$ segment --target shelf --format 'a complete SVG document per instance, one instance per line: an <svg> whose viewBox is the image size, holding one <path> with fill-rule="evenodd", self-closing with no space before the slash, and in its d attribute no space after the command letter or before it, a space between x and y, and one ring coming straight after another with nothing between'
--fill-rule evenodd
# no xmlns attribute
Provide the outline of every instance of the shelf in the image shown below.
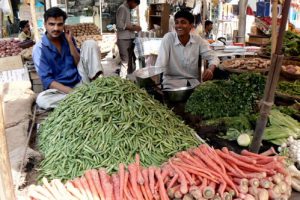
<svg viewBox="0 0 300 200"><path fill-rule="evenodd" d="M157 15L150 15L150 17L156 17L161 18L161 16Z"/></svg>

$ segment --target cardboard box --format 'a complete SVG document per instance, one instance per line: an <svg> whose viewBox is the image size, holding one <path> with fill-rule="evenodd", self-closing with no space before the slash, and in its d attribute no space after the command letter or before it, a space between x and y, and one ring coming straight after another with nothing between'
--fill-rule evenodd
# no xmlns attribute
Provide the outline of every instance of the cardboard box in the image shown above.
<svg viewBox="0 0 300 200"><path fill-rule="evenodd" d="M5 71L19 69L23 68L23 63L22 59L20 55L16 55L18 56L12 56L1 58L0 59L0 71Z"/></svg>

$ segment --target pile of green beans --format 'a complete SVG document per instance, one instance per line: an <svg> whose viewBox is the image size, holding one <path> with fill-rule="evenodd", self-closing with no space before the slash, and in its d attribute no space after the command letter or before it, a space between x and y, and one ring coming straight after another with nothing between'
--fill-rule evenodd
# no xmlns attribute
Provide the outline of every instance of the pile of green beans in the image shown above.
<svg viewBox="0 0 300 200"><path fill-rule="evenodd" d="M109 77L105 78L99 78L90 84L81 86L72 93L67 96L42 124L39 130L38 146L45 159L40 164L40 178L45 177L50 179L57 178L67 180L82 175L85 170L93 168L105 168L109 172L117 171L119 163L123 163L128 164L134 161L135 154L139 153L142 165L146 167L153 165L160 165L177 152L199 145L201 143L196 137L196 133L182 122L172 111L152 98L143 90L139 88L132 82L115 77Z"/></svg>

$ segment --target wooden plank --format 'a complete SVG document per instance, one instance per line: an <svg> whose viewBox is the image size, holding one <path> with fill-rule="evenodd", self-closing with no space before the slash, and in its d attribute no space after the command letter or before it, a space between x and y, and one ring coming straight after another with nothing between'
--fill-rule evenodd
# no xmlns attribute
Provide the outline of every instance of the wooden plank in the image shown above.
<svg viewBox="0 0 300 200"><path fill-rule="evenodd" d="M22 59L20 55L16 55L18 56L12 56L1 58L0 59L0 71L6 71L10 70L19 69L23 68L23 64Z"/></svg>
<svg viewBox="0 0 300 200"><path fill-rule="evenodd" d="M0 199L11 200L15 200L15 196L12 178L11 171L10 161L9 159L7 143L5 132L5 128L3 114L2 102L2 98L0 96L0 187Z"/></svg>

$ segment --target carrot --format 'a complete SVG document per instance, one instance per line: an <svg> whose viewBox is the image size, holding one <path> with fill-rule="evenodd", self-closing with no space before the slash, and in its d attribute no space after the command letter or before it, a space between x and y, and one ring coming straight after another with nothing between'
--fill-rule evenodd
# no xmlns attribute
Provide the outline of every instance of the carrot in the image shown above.
<svg viewBox="0 0 300 200"><path fill-rule="evenodd" d="M150 190L149 184L149 180L148 169L144 168L143 170L142 168L142 173L145 183L144 181L145 188L148 198L148 199L152 200L153 198L152 194Z"/></svg>
<svg viewBox="0 0 300 200"><path fill-rule="evenodd" d="M234 195L229 192L225 192L224 195L224 200L232 200L232 198ZM232 191L234 192L233 189Z"/></svg>
<svg viewBox="0 0 300 200"><path fill-rule="evenodd" d="M142 194L138 187L137 176L137 170L138 170L135 164L130 164L128 167L128 168L130 175L130 182L136 197L137 197L138 200L142 200L143 198Z"/></svg>
<svg viewBox="0 0 300 200"><path fill-rule="evenodd" d="M202 192L202 196L207 199L213 198L214 194L215 196L215 191L211 186L208 186L204 187L204 188Z"/></svg>
<svg viewBox="0 0 300 200"><path fill-rule="evenodd" d="M184 173L180 171L182 170L179 170L176 166L172 164L171 159L169 162L171 167L172 167L179 176L180 182L181 184L180 191L182 194L186 194L188 192L187 181L184 174L182 174Z"/></svg>
<svg viewBox="0 0 300 200"><path fill-rule="evenodd" d="M272 146L271 148L264 152L260 153L260 155L269 156L276 155L277 154L274 148Z"/></svg>
<svg viewBox="0 0 300 200"><path fill-rule="evenodd" d="M149 169L149 183L150 189L152 193L153 196L155 193L155 185L154 170L155 168L152 166L150 166Z"/></svg>
<svg viewBox="0 0 300 200"><path fill-rule="evenodd" d="M243 177L246 177L246 175L238 166L233 163L227 163L234 169L235 169L236 172Z"/></svg>
<svg viewBox="0 0 300 200"><path fill-rule="evenodd" d="M83 188L85 191L87 195L88 199L93 200L93 197L92 192L85 177L83 175L81 178L80 176L80 181L83 187Z"/></svg>
<svg viewBox="0 0 300 200"><path fill-rule="evenodd" d="M67 189L72 195L78 199L83 199L83 197L79 190L75 188L71 182L69 180L65 185Z"/></svg>
<svg viewBox="0 0 300 200"><path fill-rule="evenodd" d="M260 189L259 187L258 192L258 199L261 200L269 200L269 194L267 190L265 189Z"/></svg>
<svg viewBox="0 0 300 200"><path fill-rule="evenodd" d="M248 172L244 171L245 176L246 174L245 178L249 179L254 178L258 178L259 179L267 177L267 176L266 172L262 172L258 173L254 172Z"/></svg>
<svg viewBox="0 0 300 200"><path fill-rule="evenodd" d="M193 200L193 196L192 195L188 193L189 194L185 194L182 200Z"/></svg>
<svg viewBox="0 0 300 200"><path fill-rule="evenodd" d="M240 185L237 187L239 192L245 194L247 194L249 189L247 185Z"/></svg>
<svg viewBox="0 0 300 200"><path fill-rule="evenodd" d="M120 197L120 179L118 175L116 174L114 174L110 177L112 177L113 188L114 198L116 200L122 200Z"/></svg>
<svg viewBox="0 0 300 200"><path fill-rule="evenodd" d="M235 190L236 193L238 194L238 193L237 189L235 185L232 181L227 175L225 172L225 174L223 173L220 175L218 175L222 178L223 178L226 183ZM201 152L199 152L195 151L195 152L197 155L198 156L202 158L202 160L205 160L206 157L201 154ZM226 164L225 164L226 162L222 159L220 157L220 161L222 161L226 168ZM212 163L210 163L210 166L214 164ZM218 172L221 172L219 169ZM216 151L220 151L220 152L222 151L218 150Z"/></svg>
<svg viewBox="0 0 300 200"><path fill-rule="evenodd" d="M102 188L105 196L105 200L112 200L113 198L113 187L110 181L110 178L109 177L104 169L99 169L98 171L101 183Z"/></svg>
<svg viewBox="0 0 300 200"><path fill-rule="evenodd" d="M89 187L91 190L93 198L93 200L100 200L98 195L95 183L93 179L93 175L91 171L92 170L87 170L84 175L88 183Z"/></svg>
<svg viewBox="0 0 300 200"><path fill-rule="evenodd" d="M124 188L125 171L125 165L122 163L120 163L119 165L119 169L120 185L120 199L123 200Z"/></svg>
<svg viewBox="0 0 300 200"><path fill-rule="evenodd" d="M140 189L142 193L145 200L149 200L145 187L145 185L140 185Z"/></svg>
<svg viewBox="0 0 300 200"><path fill-rule="evenodd" d="M188 165L187 165L184 163L175 161L174 164L176 164L176 166L180 166L184 168L187 171L196 175L207 178L208 179L215 182L218 182L217 179L220 178L219 174L215 173L217 172L211 171L208 169L203 170L203 169L196 167ZM215 176L213 175L211 174L215 174ZM214 177L217 176L219 177Z"/></svg>
<svg viewBox="0 0 300 200"><path fill-rule="evenodd" d="M205 163L206 163L207 166L217 172L222 172L222 169L218 166L217 166L215 162L208 157L210 156L206 156L204 151L203 153L200 148L197 149L194 152L196 155L197 156Z"/></svg>
<svg viewBox="0 0 300 200"><path fill-rule="evenodd" d="M249 185L253 187L259 187L259 183L260 184L258 179L257 178L253 178L249 180Z"/></svg>
<svg viewBox="0 0 300 200"><path fill-rule="evenodd" d="M158 181L159 185L159 191L161 199L162 200L169 200L168 196L166 195L167 193L165 188L164 185L160 170L158 167L156 170L155 168L155 175Z"/></svg>
<svg viewBox="0 0 300 200"><path fill-rule="evenodd" d="M234 183L236 183L238 185L243 185L248 186L249 180L245 178L233 178Z"/></svg>
<svg viewBox="0 0 300 200"><path fill-rule="evenodd" d="M141 172L140 165L140 158L139 154L136 154L136 158L135 156L136 161L137 173L137 183L141 185L145 184L144 183L144 180Z"/></svg>
<svg viewBox="0 0 300 200"><path fill-rule="evenodd" d="M220 184L218 189L218 193L219 193L221 197L225 199L224 193L227 186L226 182L224 182Z"/></svg>
<svg viewBox="0 0 300 200"><path fill-rule="evenodd" d="M129 177L129 173L127 171L123 172L125 173L124 176L124 193L127 199L134 199L132 200L136 199L130 194L129 188L128 184L129 185L128 181Z"/></svg>
<svg viewBox="0 0 300 200"><path fill-rule="evenodd" d="M261 179L259 180L260 184L260 187L267 189L271 187L271 182L269 180L265 179Z"/></svg>
<svg viewBox="0 0 300 200"><path fill-rule="evenodd" d="M101 184L98 172L96 169L91 169L90 172L90 174L94 183L96 190L98 194L98 198L99 196L101 200L105 200L105 197Z"/></svg>
<svg viewBox="0 0 300 200"><path fill-rule="evenodd" d="M210 159L217 164L218 164L221 169L223 173L226 173L225 167L224 166L222 162L221 163L217 155L214 150L214 149L211 148L207 145L201 145L199 149L200 151L209 157L209 159Z"/></svg>
<svg viewBox="0 0 300 200"><path fill-rule="evenodd" d="M240 160L244 162L246 162L250 164L256 164L256 160L252 158L247 157L236 153L232 151L229 151L229 155L230 154L235 157L235 158Z"/></svg>
<svg viewBox="0 0 300 200"><path fill-rule="evenodd" d="M177 166L176 167L183 173L186 178L186 179L189 183L191 185L195 185L195 183L191 176L188 172L189 171L185 170L186 169L182 167L175 164L173 164Z"/></svg>
<svg viewBox="0 0 300 200"><path fill-rule="evenodd" d="M176 182L177 182L179 175L178 174L174 174L176 175L174 176L173 177L167 186L168 189L173 187Z"/></svg>
<svg viewBox="0 0 300 200"><path fill-rule="evenodd" d="M203 190L207 185L208 182L206 178L203 178L203 180L199 188L201 192L202 190L203 192Z"/></svg>
<svg viewBox="0 0 300 200"><path fill-rule="evenodd" d="M167 191L168 196L172 199L175 198L175 192L179 190L180 190L180 185L177 185L171 188L168 188Z"/></svg>
<svg viewBox="0 0 300 200"><path fill-rule="evenodd" d="M162 167L162 177L165 183L165 178L167 178L169 174L169 173L172 169L168 164L164 164Z"/></svg>
<svg viewBox="0 0 300 200"><path fill-rule="evenodd" d="M200 189L198 188L200 187L195 186L191 186L189 189L189 193L196 199L201 199L202 198L202 194Z"/></svg>
<svg viewBox="0 0 300 200"><path fill-rule="evenodd" d="M231 162L237 165L237 166L241 166L245 168L259 172L265 172L269 171L267 169L259 168L239 160L238 160L229 154L227 154L219 150L216 150L219 155L220 156L224 159L228 161L226 162Z"/></svg>
<svg viewBox="0 0 300 200"><path fill-rule="evenodd" d="M75 188L79 189L79 190L81 193L84 199L88 199L88 198L87 194L80 180L80 178L76 178L71 182L75 187Z"/></svg>
<svg viewBox="0 0 300 200"><path fill-rule="evenodd" d="M131 183L130 182L129 180L128 182L128 186L130 193L133 197L135 199L137 199L136 195L134 191Z"/></svg>

